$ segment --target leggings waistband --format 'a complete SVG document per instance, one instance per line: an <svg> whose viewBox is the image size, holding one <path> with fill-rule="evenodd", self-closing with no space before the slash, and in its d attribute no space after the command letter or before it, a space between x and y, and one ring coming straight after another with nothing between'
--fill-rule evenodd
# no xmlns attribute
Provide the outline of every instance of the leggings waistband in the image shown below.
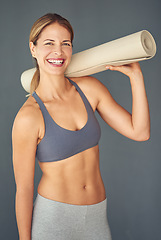
<svg viewBox="0 0 161 240"><path fill-rule="evenodd" d="M37 197L35 201L35 203L37 199L42 200L40 201L45 201L47 203L52 205L53 204L62 205L66 206L65 205L68 207L83 208L89 207L90 208L98 208L104 206L108 205L107 204L107 198L106 198L102 201L94 204L80 205L76 204L72 204L58 201L50 199L47 198L42 196L38 193L37 192Z"/></svg>

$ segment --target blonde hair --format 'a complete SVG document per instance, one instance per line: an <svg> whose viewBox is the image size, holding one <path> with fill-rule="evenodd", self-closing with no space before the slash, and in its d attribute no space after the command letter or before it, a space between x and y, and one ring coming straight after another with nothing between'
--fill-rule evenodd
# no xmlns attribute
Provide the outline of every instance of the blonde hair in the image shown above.
<svg viewBox="0 0 161 240"><path fill-rule="evenodd" d="M36 46L38 40L40 35L44 28L56 22L68 30L71 35L71 42L73 41L74 35L73 29L71 25L68 20L57 14L53 13L49 13L39 18L33 25L31 29L29 38L29 42L34 42L32 43ZM36 62L36 71L32 79L30 86L30 94L32 94L38 86L39 85L40 77L39 67L37 62L36 58L34 58Z"/></svg>

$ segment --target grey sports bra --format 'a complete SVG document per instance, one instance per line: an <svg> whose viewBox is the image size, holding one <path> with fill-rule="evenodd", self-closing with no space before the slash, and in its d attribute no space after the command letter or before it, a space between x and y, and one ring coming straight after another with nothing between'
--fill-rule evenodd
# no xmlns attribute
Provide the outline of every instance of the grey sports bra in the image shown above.
<svg viewBox="0 0 161 240"><path fill-rule="evenodd" d="M68 130L58 125L52 118L46 108L44 104L35 91L32 95L38 103L41 110L44 118L45 128L45 134L42 140L37 146L36 155L37 159L41 162L50 162L62 160L81 152L85 150L93 147L97 145L101 136L101 132L99 124L95 116L92 108L89 102L84 94L77 84L69 78L69 81L74 85L76 89L79 93L85 105L88 117L88 119L84 127L77 131Z"/></svg>

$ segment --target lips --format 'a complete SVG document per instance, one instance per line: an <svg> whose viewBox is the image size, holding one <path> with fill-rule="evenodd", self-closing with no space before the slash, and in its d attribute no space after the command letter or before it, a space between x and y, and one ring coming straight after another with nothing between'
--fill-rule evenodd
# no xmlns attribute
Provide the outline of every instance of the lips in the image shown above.
<svg viewBox="0 0 161 240"><path fill-rule="evenodd" d="M53 66L59 67L63 66L63 65L65 61L65 59L61 58L56 58L58 59L53 58L55 59L51 58L53 59L47 59L47 62Z"/></svg>

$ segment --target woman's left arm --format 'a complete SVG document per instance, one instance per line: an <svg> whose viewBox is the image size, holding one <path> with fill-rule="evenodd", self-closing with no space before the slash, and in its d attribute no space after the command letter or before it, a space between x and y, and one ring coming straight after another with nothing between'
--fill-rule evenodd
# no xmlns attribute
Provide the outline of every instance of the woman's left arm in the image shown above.
<svg viewBox="0 0 161 240"><path fill-rule="evenodd" d="M121 72L129 77L131 85L132 93L132 114L131 114L119 105L112 97L107 89L101 85L98 89L99 99L97 109L102 118L113 128L119 132L127 137L137 141L145 141L149 139L150 135L150 119L148 102L146 94L143 75L140 67L139 63L132 63L132 64L121 66L113 67L115 66L108 66L108 69Z"/></svg>

